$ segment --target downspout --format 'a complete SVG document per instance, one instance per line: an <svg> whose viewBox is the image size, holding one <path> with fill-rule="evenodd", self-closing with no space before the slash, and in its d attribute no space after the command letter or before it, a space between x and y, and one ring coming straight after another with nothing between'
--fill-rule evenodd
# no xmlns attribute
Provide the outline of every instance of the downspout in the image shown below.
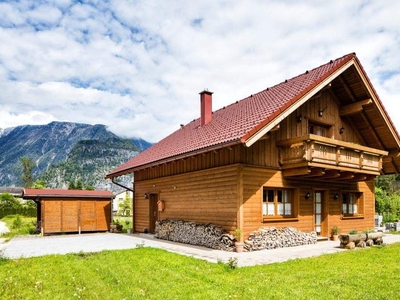
<svg viewBox="0 0 400 300"><path fill-rule="evenodd" d="M133 192L134 194L134 189L129 188L114 181L114 177L111 178L112 183L121 187L125 189Z"/></svg>

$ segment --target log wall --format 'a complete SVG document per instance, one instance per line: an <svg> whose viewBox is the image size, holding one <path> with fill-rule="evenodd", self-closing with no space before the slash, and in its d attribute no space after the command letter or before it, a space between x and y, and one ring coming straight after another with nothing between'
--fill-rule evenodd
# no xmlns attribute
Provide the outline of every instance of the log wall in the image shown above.
<svg viewBox="0 0 400 300"><path fill-rule="evenodd" d="M149 200L144 198L143 194L158 194L159 200L163 200L165 204L165 210L158 213L157 220L178 219L206 224L211 223L222 227L229 232L233 232L236 227L243 228L245 237L251 232L262 227L293 227L304 232L314 231L314 213L313 198L305 199L306 192L322 191L324 198L324 206L326 210L326 217L323 223L324 230L323 235L328 237L331 226L338 225L344 233L352 229L362 230L374 227L374 182L331 182L299 179L295 180L284 179L280 170L249 166L234 165L212 169L140 182L135 182L136 193L135 220L135 231L142 232L149 227ZM272 188L291 188L294 192L294 218L280 219L269 219L262 216L262 194L264 186ZM341 217L342 203L340 199L334 201L334 195L346 192L363 192L363 206L359 205L359 212L364 216L353 218L345 218Z"/></svg>
<svg viewBox="0 0 400 300"><path fill-rule="evenodd" d="M304 232L309 232L314 230L314 211L312 195L314 191L321 191L324 195L324 204L327 211L327 215L324 224L325 229L324 236L328 236L330 229L335 225L339 226L343 232L347 232L351 229L363 230L374 227L374 210L375 206L374 197L374 182L331 182L300 179L294 180L285 179L280 170L270 170L248 166L243 169L243 184L244 188L243 197L243 213L244 217L243 221L245 236L251 232L262 227L275 227L279 228L288 227L293 227ZM264 186L274 188L290 188L294 190L294 204L295 218L281 219L269 219L262 216L262 194ZM359 207L359 212L364 215L361 217L353 217L345 218L341 215L342 207L342 203L340 199L334 201L334 195L343 191L362 192L364 205ZM305 194L308 192L312 193L310 199L305 199Z"/></svg>
<svg viewBox="0 0 400 300"><path fill-rule="evenodd" d="M179 219L201 223L210 223L221 226L229 230L233 230L236 228L237 206L238 193L237 184L238 165L230 165L232 166L214 168L182 175L178 175L150 180L135 182L135 231L142 232L149 227L149 212L150 210L149 199L145 199L144 194L158 194L158 199L164 201L165 208L164 211L158 213L158 219Z"/></svg>

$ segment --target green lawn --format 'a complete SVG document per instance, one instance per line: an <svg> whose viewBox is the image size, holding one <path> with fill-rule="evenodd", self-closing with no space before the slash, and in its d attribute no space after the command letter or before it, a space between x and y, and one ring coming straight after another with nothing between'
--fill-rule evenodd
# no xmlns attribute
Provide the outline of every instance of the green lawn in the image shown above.
<svg viewBox="0 0 400 300"><path fill-rule="evenodd" d="M400 243L386 246L344 252L308 259L299 259L283 263L260 266L231 269L228 264L216 264L156 249L139 247L131 250L105 251L99 253L59 255L13 260L0 259L0 299L177 299L338 299L398 299L400 292Z"/></svg>

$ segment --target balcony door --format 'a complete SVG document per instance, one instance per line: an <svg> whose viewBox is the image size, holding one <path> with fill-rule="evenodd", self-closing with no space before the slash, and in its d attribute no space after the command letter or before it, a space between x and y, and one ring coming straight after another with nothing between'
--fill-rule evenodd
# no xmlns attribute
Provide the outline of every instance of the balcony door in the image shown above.
<svg viewBox="0 0 400 300"><path fill-rule="evenodd" d="M316 232L318 236L326 236L328 235L327 228L326 224L327 216L326 202L324 198L324 192L322 191L315 191L314 196L314 229Z"/></svg>

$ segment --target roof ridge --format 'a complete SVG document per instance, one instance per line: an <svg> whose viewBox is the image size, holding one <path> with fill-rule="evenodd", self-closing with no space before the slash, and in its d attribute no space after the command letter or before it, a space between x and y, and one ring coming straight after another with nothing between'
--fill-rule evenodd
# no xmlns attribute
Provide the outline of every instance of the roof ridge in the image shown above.
<svg viewBox="0 0 400 300"><path fill-rule="evenodd" d="M303 73L297 74L299 75L294 76L289 79L284 79L286 80L279 82L281 83L276 84L261 91L256 93L257 94L259 94L265 91L269 91L269 90L288 82L305 75L311 72L321 68L326 65L331 64L337 61L342 60L346 57L348 56L352 56L354 57L356 55L355 52L353 52L348 54L347 54L333 60L332 59L327 63L321 64L320 66L312 68L311 70L307 70ZM243 99L243 100L248 98L249 97ZM251 94L254 95L256 94Z"/></svg>
<svg viewBox="0 0 400 300"><path fill-rule="evenodd" d="M340 60L342 60L348 56L356 57L356 52L352 52L347 54L333 60L332 59L328 62L320 65L320 66L312 68L311 70L306 70L306 72L299 74L274 85L266 88L265 89L241 99L227 105L221 108L214 111L215 112L226 108L230 106L234 105L251 97L253 97L266 91L268 91L288 82L305 75L309 73L318 69L322 68L322 67Z"/></svg>

